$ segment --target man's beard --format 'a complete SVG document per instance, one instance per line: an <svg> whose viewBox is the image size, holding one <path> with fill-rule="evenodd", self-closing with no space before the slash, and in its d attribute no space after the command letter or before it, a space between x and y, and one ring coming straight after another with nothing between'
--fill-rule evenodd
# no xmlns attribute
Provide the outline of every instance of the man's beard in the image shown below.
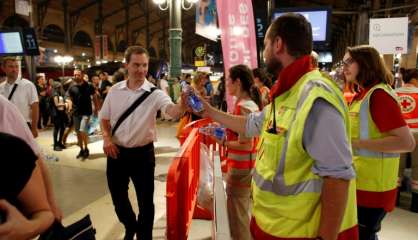
<svg viewBox="0 0 418 240"><path fill-rule="evenodd" d="M283 68L283 64L278 60L276 58L272 57L272 58L268 60L270 61L266 61L267 69L267 71L275 77L277 77L280 73Z"/></svg>

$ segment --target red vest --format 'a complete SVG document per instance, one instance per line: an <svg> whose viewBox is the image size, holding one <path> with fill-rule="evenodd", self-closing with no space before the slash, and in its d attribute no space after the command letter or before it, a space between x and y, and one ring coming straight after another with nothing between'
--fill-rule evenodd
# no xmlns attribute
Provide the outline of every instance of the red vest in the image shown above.
<svg viewBox="0 0 418 240"><path fill-rule="evenodd" d="M226 159L227 161L227 168L229 172L232 169L252 169L255 165L256 152L256 147L257 141L255 137L252 143L252 150L248 151L249 150L241 150L233 149L229 147L227 149ZM238 134L229 129L226 130L227 136L227 140L230 141L237 141L238 139ZM234 110L234 115L241 115L240 108L240 107L237 103ZM237 156L240 155L241 157Z"/></svg>
<svg viewBox="0 0 418 240"><path fill-rule="evenodd" d="M399 97L398 102L400 106L402 114L405 120L409 127L410 128L414 129L418 129L418 105L417 107L418 101L418 88L412 87L401 87L403 88L396 89L396 92Z"/></svg>

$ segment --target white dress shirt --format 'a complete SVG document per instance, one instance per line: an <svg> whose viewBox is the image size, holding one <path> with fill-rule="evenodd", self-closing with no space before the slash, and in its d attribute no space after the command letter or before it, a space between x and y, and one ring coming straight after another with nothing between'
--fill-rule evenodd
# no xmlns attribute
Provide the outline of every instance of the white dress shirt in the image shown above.
<svg viewBox="0 0 418 240"><path fill-rule="evenodd" d="M0 94L0 132L7 133L15 136L20 138L26 142L32 149L36 155L40 156L40 149L27 125L25 120L15 105L11 103L4 97Z"/></svg>
<svg viewBox="0 0 418 240"><path fill-rule="evenodd" d="M37 91L35 85L31 81L22 78L18 78L13 84L9 84L6 80L0 84L0 94L4 96L7 99L13 88L14 84L17 84L17 87L10 101L18 108L20 112L23 116L26 122L32 122L32 112L31 105L36 102L39 102L38 97Z"/></svg>
<svg viewBox="0 0 418 240"><path fill-rule="evenodd" d="M143 146L155 141L156 139L156 119L157 111L160 110L165 114L168 105L173 104L170 97L161 90L157 89L142 102L122 123L112 137L112 142L123 147L129 148ZM127 87L127 81L125 80L116 84L110 88L110 90L99 113L99 119L111 120L109 121L113 128L119 118L133 103L140 96L146 91L150 91L151 87L156 87L146 79L140 88L132 90Z"/></svg>

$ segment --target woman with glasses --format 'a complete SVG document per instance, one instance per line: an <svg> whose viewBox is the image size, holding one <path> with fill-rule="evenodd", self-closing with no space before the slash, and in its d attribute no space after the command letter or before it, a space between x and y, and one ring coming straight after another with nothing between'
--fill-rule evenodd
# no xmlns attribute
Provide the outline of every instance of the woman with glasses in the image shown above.
<svg viewBox="0 0 418 240"><path fill-rule="evenodd" d="M370 46L357 46L347 48L343 61L343 70L346 80L355 84L358 90L350 106L351 130L354 165L357 173L357 195L358 217L360 240L377 240L376 233L380 230L381 222L386 214L394 209L397 195L397 176L399 164L399 153L412 151L415 146L415 141L402 117L400 109L397 103L395 94L390 86L393 81L393 77L386 67L377 50Z"/></svg>

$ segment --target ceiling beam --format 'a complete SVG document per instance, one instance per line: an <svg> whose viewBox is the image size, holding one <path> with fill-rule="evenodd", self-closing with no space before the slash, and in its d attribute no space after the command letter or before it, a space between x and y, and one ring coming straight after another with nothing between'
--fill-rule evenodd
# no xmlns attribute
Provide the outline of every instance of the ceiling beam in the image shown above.
<svg viewBox="0 0 418 240"><path fill-rule="evenodd" d="M81 14L81 12L85 10L90 7L95 6L93 5L97 4L97 0L91 0L90 2L82 6L77 9L70 12L70 15L73 16Z"/></svg>

